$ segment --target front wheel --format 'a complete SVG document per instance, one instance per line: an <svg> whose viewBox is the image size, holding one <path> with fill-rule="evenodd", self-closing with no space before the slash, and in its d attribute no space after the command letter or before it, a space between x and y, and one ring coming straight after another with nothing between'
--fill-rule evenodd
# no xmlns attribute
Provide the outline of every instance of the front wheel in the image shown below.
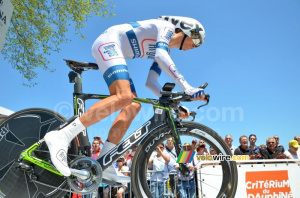
<svg viewBox="0 0 300 198"><path fill-rule="evenodd" d="M132 166L131 177L134 194L138 197L152 197L156 193L155 197L166 197L171 195L175 197L181 193L178 189L181 181L170 179L175 177L169 173L166 177L160 177L164 180L158 184L156 176L156 183L150 174L158 170L151 170L150 163L148 167L149 158L154 151L155 153L155 148L161 143L172 137L170 133L170 129L166 124L153 131L142 141L135 154ZM215 197L219 198L223 197L230 198L234 197L236 190L238 180L236 163L233 161L220 161L217 166L214 162L209 165L204 165L198 170L194 180L195 194L199 197ZM211 129L203 125L192 122L182 122L182 126L178 128L178 134L180 137L182 144L188 141L191 145L193 139L203 140L213 148L220 155L231 155L231 153L224 141L218 134ZM159 193L155 192L158 188L153 187L153 183L158 186L159 185L163 185L162 189L166 189ZM170 162L168 165L169 171L175 166ZM167 190L168 188L173 190ZM173 170L172 172L177 172Z"/></svg>

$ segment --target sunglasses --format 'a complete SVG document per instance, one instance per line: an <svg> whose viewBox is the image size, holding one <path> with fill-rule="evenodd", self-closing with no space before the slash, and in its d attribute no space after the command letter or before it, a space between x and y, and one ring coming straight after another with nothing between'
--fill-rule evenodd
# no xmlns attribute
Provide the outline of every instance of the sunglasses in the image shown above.
<svg viewBox="0 0 300 198"><path fill-rule="evenodd" d="M267 142L267 144L275 144L275 142Z"/></svg>
<svg viewBox="0 0 300 198"><path fill-rule="evenodd" d="M119 162L124 162L121 160L117 160L117 164Z"/></svg>

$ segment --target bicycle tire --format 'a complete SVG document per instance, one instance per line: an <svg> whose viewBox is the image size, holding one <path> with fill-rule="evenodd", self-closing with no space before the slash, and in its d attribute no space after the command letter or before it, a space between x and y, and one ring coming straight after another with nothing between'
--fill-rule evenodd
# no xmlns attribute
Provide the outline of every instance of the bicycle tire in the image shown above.
<svg viewBox="0 0 300 198"><path fill-rule="evenodd" d="M56 189L29 181L28 175L24 171L15 169L14 165L17 161L21 152L38 141L43 138L46 133L53 130L66 121L64 117L48 109L36 108L32 108L19 111L11 115L0 123L0 152L0 187L1 193L7 197L29 198L34 197L62 197L67 193L64 191ZM67 189L67 183L65 178L45 170L40 167L33 164L32 166L37 176L37 181L60 188ZM50 159L47 147L44 142L38 151L33 153L37 157L41 159ZM77 154L78 150L75 138L71 143L68 152L70 154ZM72 156L70 160L74 158Z"/></svg>
<svg viewBox="0 0 300 198"><path fill-rule="evenodd" d="M146 137L143 140L140 144L135 154L134 159L132 164L131 179L134 194L138 197L152 197L147 181L147 164L151 154L161 141L165 141L166 139L171 137L169 128L166 124L155 129ZM221 153L224 155L231 155L231 151L227 146L222 138L215 132L211 129L201 124L192 122L182 122L182 127L178 128L178 133L179 137L186 136L197 138L205 141L217 151L217 153ZM232 161L222 161L221 164L223 177L222 178L222 183L220 188L216 195L213 196L205 195L205 197L215 197L219 198L224 197L229 198L233 198L235 194L237 186L238 179L236 162Z"/></svg>

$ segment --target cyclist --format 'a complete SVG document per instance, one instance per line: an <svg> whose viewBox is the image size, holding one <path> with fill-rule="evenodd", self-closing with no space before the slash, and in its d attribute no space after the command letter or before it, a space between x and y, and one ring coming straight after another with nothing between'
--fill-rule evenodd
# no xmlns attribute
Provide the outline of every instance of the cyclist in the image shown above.
<svg viewBox="0 0 300 198"><path fill-rule="evenodd" d="M120 142L130 125L132 121L141 108L139 103L133 103L133 98L138 96L133 83L128 71L125 59L140 58L147 58L154 59L145 85L159 97L161 88L157 80L162 70L172 78L177 85L185 91L185 93L191 95L192 100L204 100L205 96L203 89L191 87L177 69L169 54L170 48L178 48L185 51L198 47L204 42L205 36L205 32L201 23L194 19L185 17L169 16L161 16L157 19L154 19L134 22L110 27L96 39L92 47L92 53L98 64L109 89L111 96L96 103L88 109L88 111L60 130L47 133L44 139L49 149L52 162L57 169L65 176L69 176L71 172L67 164L67 151L68 145L75 136L86 128L98 122L116 111L122 110L113 123L109 132L108 137L99 156L102 157L116 145ZM115 169L111 166L103 172L103 178L119 182L130 181L129 177L123 178L115 173ZM181 117L185 118L189 117L188 109L181 107Z"/></svg>

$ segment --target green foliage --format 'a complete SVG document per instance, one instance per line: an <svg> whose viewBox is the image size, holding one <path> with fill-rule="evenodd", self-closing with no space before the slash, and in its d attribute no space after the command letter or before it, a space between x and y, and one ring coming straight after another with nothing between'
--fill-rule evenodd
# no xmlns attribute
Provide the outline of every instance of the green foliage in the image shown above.
<svg viewBox="0 0 300 198"><path fill-rule="evenodd" d="M13 68L17 69L26 80L25 84L23 85L32 86L36 84L33 80L37 77L36 69L41 68L50 71L54 71L48 66L50 62L46 59L51 55L52 52L59 52L61 43L69 42L65 35L70 27L75 25L76 34L80 34L83 39L85 38L80 31L80 29L84 28L87 21L90 17L95 15L105 17L109 16L113 18L114 14L109 11L113 6L111 0L10 0L14 7L14 10L9 29L7 34L5 43L1 54L11 63Z"/></svg>

